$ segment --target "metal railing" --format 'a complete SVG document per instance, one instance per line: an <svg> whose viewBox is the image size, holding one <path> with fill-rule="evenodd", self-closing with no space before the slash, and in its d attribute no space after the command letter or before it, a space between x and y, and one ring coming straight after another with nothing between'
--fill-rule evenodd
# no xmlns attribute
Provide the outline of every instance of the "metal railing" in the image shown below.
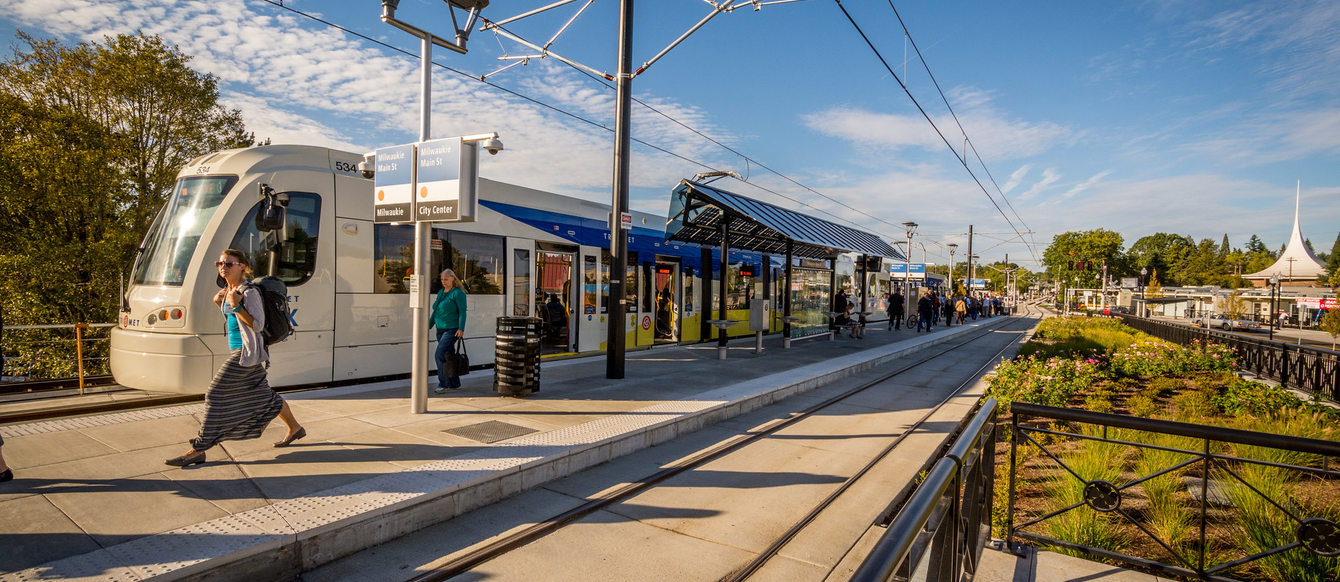
<svg viewBox="0 0 1340 582"><path fill-rule="evenodd" d="M1334 402L1340 401L1340 352L1307 346L1301 346L1279 341L1254 338L1207 329L1201 329L1147 318L1123 317L1124 324L1155 337L1180 344L1190 344L1193 340L1210 341L1235 349L1240 369L1277 382L1286 387L1298 389Z"/></svg>
<svg viewBox="0 0 1340 582"><path fill-rule="evenodd" d="M109 330L117 325L113 323L77 323L44 325L12 325L0 327L0 362L5 377L20 380L42 380L66 378L76 378L82 394L87 376L108 374Z"/></svg>
<svg viewBox="0 0 1340 582"><path fill-rule="evenodd" d="M1340 556L1340 529L1333 516L1309 515L1318 506L1298 503L1279 482L1283 475L1295 475L1313 488L1323 487L1322 498L1340 493L1340 472L1331 468L1330 457L1340 456L1338 442L1014 402L1012 406L1012 434L1007 543L1018 539L1080 552L1172 576L1230 582L1229 573L1275 556L1296 562ZM1050 507L1033 504L1028 521L1015 525L1020 512L1016 497L1020 447L1035 447L1047 458L1046 479L1055 488L1082 488L1082 500L1040 515ZM1072 520L1090 516L1107 531L1127 523L1163 551L1161 557L1139 556L1037 533L1069 515ZM1070 446L1104 442L1137 455L1150 451L1166 454L1148 475L1122 466L1120 479L1108 480L1081 474L1079 457ZM1154 524L1155 494L1148 484L1161 478L1176 480L1179 475L1182 483L1158 502L1172 501L1172 512L1181 513L1181 528L1174 530ZM1056 421L1101 426L1100 434L1069 432ZM1181 446L1130 441L1144 436L1157 441L1156 434L1182 437ZM1226 454L1234 444L1274 461ZM1230 546L1225 540L1240 540L1247 535L1249 548ZM1316 466L1277 461L1299 458L1316 461ZM1121 455L1114 454L1105 459L1108 466L1121 466ZM1049 429L1020 422L1021 417L1030 417ZM1288 552L1312 553L1316 558L1305 555L1279 556ZM1265 455L1265 450L1287 452L1291 455ZM1186 505L1187 495L1198 502Z"/></svg>
<svg viewBox="0 0 1340 582"><path fill-rule="evenodd" d="M969 580L977 570L983 548L990 537L991 512L994 496L994 457L996 437L997 400L987 399L948 452L936 462L852 577L853 581L870 582L900 579L907 580L924 565L926 582L956 582L966 576Z"/></svg>

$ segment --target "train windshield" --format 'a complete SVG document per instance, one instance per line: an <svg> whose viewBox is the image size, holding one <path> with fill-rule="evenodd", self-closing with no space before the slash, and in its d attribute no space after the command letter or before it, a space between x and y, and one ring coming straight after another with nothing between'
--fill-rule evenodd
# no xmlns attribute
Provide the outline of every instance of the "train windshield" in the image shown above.
<svg viewBox="0 0 1340 582"><path fill-rule="evenodd" d="M138 262L132 281L138 284L181 286L202 233L237 179L233 176L198 176L181 179L177 182L164 214L157 220L148 236L144 254Z"/></svg>

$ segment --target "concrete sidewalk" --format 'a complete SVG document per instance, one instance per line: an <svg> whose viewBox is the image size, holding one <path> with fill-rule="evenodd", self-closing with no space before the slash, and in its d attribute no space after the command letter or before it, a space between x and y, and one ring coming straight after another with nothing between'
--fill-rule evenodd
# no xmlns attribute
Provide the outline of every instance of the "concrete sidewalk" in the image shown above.
<svg viewBox="0 0 1340 582"><path fill-rule="evenodd" d="M184 469L166 467L162 460L184 453L202 421L203 403L0 427L6 457L17 477L0 487L0 580L71 579L168 580L203 576L257 580L282 578L570 474L941 342L975 328L1007 322L1008 318L990 318L927 334L871 327L865 339L805 340L784 351L777 335L765 339L765 353L753 354L753 338L732 342L727 361L718 360L715 342L628 353L625 380L605 380L603 356L543 363L541 391L523 399L499 397L491 392L492 373L479 370L463 378L464 390L430 398L428 414L410 414L407 380L313 391L285 396L310 436L283 450L271 446L285 431L278 421L258 440L226 442L208 452L209 463Z"/></svg>

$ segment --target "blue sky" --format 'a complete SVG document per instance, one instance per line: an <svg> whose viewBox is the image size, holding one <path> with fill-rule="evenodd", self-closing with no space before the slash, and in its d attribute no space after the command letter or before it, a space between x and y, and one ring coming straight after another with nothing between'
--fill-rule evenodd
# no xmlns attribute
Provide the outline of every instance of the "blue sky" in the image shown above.
<svg viewBox="0 0 1340 582"><path fill-rule="evenodd" d="M1036 2L926 1L893 3L958 119L952 118L885 0L848 0L842 4L951 144L963 148L959 122L971 143L967 165L986 189L980 188L832 0L807 0L721 14L633 81L634 96L657 109L634 106L632 135L680 157L634 145L632 206L664 214L668 193L680 179L710 168L738 171L749 183L725 179L724 188L903 240L899 222L918 221L931 262L944 263L948 241L966 250L968 224L981 234L973 244L988 262L1004 255L1031 268L1055 233L1102 227L1118 231L1128 244L1149 233L1170 232L1242 245L1255 233L1274 249L1286 241L1292 224L1295 184L1301 180L1303 233L1322 253L1331 250L1340 222L1340 2ZM360 152L418 138L418 61L261 0L0 0L0 33L15 46L14 30L73 41L138 30L159 34L194 56L195 68L219 76L225 104L241 110L250 130L277 143L310 143ZM433 137L499 131L508 149L482 160L486 177L608 203L613 133L441 69L434 75ZM577 116L613 127L614 91L553 59L533 59L487 80ZM600 72L616 69L616 0L598 0L550 48ZM643 0L636 5L634 63L644 63L710 11L703 0ZM283 4L417 54L418 40L380 21L378 0L286 0ZM489 74L507 64L497 58L535 52L484 30L473 32L467 56L436 49L436 61L473 75ZM451 18L441 0L402 0L398 17L448 37ZM509 25L507 29L540 45L556 32L582 1ZM494 0L483 15L496 21L548 4L551 0ZM732 149L714 144L682 127L687 126Z"/></svg>

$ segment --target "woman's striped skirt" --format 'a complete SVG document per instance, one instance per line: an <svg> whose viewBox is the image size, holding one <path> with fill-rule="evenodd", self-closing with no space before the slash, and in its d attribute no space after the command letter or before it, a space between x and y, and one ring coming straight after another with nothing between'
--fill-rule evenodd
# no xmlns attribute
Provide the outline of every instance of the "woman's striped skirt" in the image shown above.
<svg viewBox="0 0 1340 582"><path fill-rule="evenodd" d="M205 418L197 438L191 440L192 449L199 451L206 450L225 440L241 440L258 438L271 421L278 416L284 404L282 398L268 385L265 366L244 367L239 364L241 350L235 350L215 375L207 392Z"/></svg>

